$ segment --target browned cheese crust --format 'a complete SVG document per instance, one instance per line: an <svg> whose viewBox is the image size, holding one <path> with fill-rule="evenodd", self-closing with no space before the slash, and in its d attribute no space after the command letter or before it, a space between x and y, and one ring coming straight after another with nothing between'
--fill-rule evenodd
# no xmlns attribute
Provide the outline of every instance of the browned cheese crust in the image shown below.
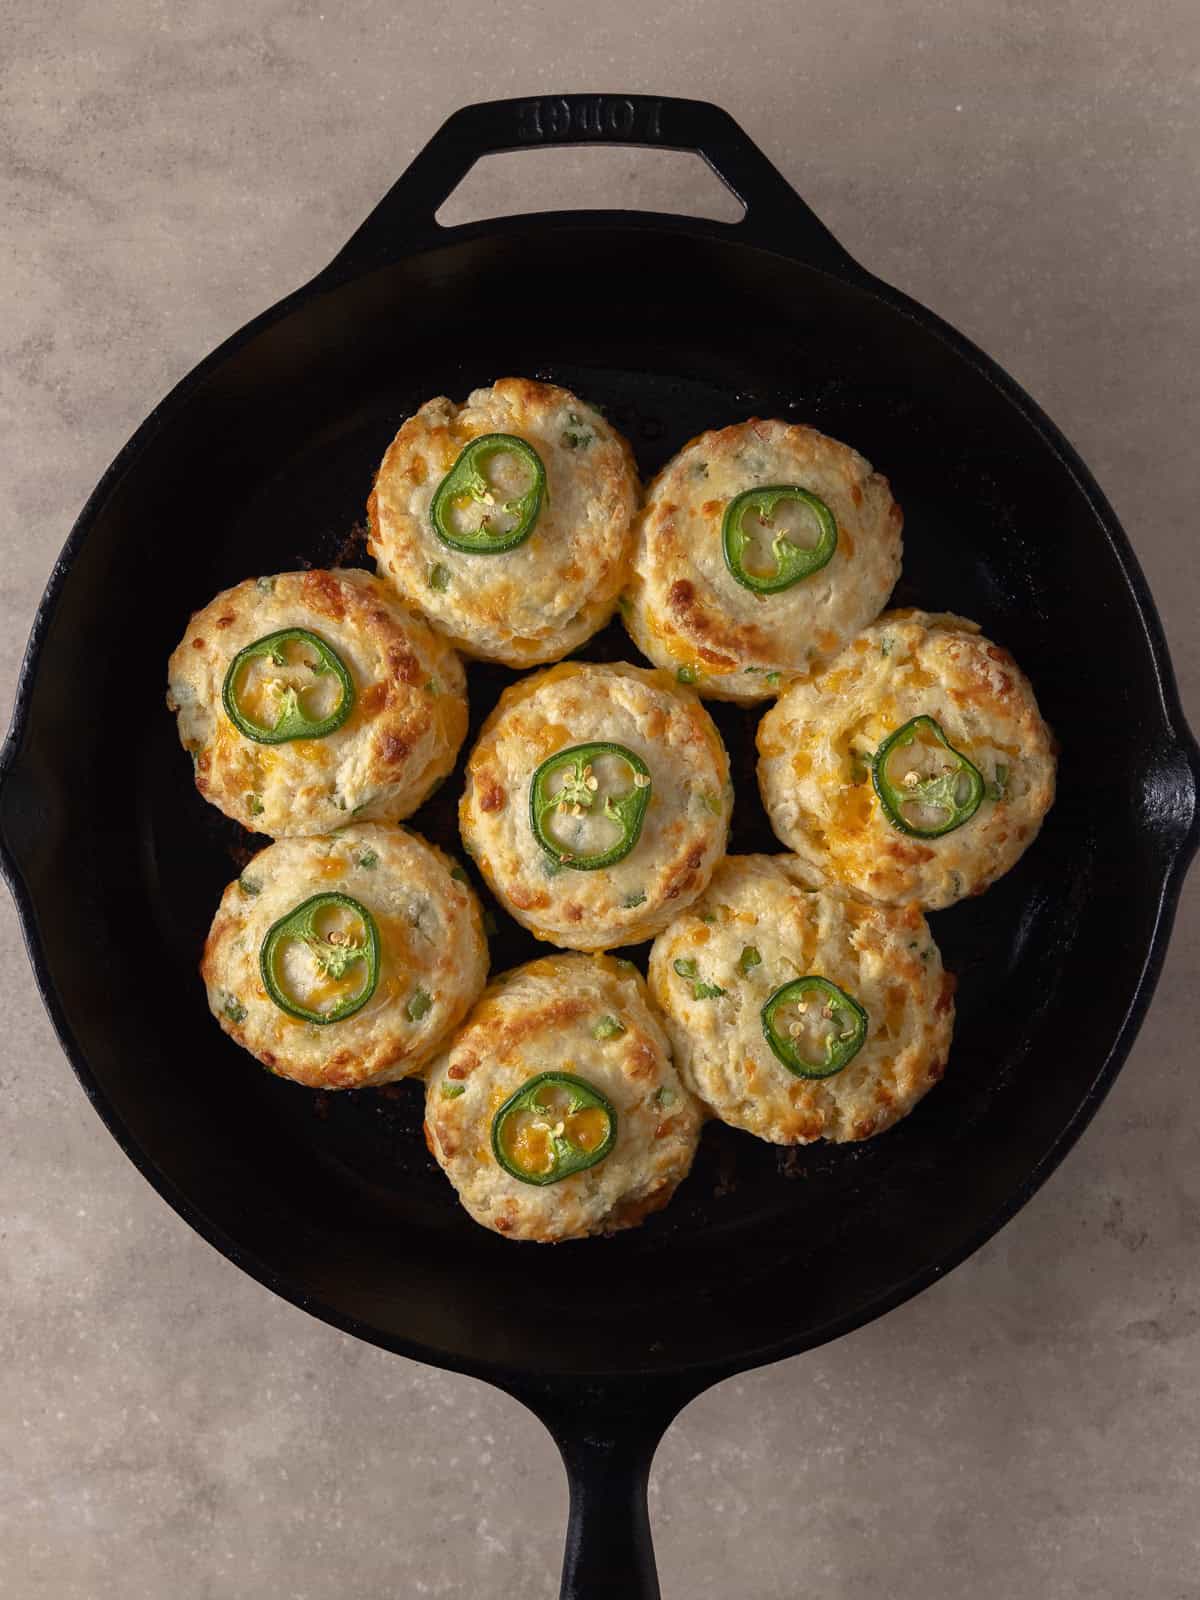
<svg viewBox="0 0 1200 1600"><path fill-rule="evenodd" d="M473 1219L511 1239L554 1242L628 1228L665 1206L691 1166L703 1120L700 1108L678 1079L662 1027L648 1004L644 982L631 964L607 957L557 954L520 967L493 981L446 1053L433 1064L427 1080L426 1142ZM598 1090L617 1112L618 1134L614 1149L596 1165L542 1188L516 1179L497 1162L490 1142L493 1119L505 1100L533 1077L548 1071L570 1072ZM596 1037L602 1019L609 1031Z"/></svg>
<svg viewBox="0 0 1200 1600"><path fill-rule="evenodd" d="M638 522L631 583L621 603L626 624L639 649L660 667L685 674L703 696L750 702L774 695L794 675L833 655L854 633L877 617L900 573L902 516L884 477L853 449L806 426L755 419L698 436L681 450L650 485ZM828 565L777 593L764 595L748 590L731 575L723 554L722 525L726 506L739 492L772 484L796 484L823 499L838 524L838 545Z"/></svg>
<svg viewBox="0 0 1200 1600"><path fill-rule="evenodd" d="M761 720L758 735L760 788L775 832L797 855L814 881L884 904L915 902L929 911L982 891L1013 866L1035 837L1054 798L1056 760L1054 738L1040 715L1031 685L1007 651L987 640L973 622L951 615L898 610L884 615L824 668L794 685ZM873 754L888 736L916 716L933 717L952 746L976 766L988 788L977 810L965 823L940 837L912 837L890 823L870 778Z"/></svg>
<svg viewBox="0 0 1200 1600"><path fill-rule="evenodd" d="M604 949L648 939L702 891L724 849L732 803L727 755L711 718L694 695L672 683L666 674L622 664L563 663L527 678L506 690L482 729L468 762L459 820L463 839L492 889L511 914L539 938L580 950ZM604 740L621 745L646 761L652 777L652 792L640 838L628 855L608 868L589 870L557 869L534 838L529 819L530 785L539 764L561 749Z"/></svg>
<svg viewBox="0 0 1200 1600"><path fill-rule="evenodd" d="M362 570L296 572L246 581L221 594L194 615L169 664L168 708L177 713L181 741L194 758L196 787L213 805L254 831L276 837L321 834L355 820L400 820L411 814L452 768L467 727L466 678L455 652L378 579ZM221 698L228 667L243 648L272 633L295 626L311 632L336 651L353 677L356 701L347 722L325 737L267 744L246 737L228 717Z"/></svg>
<svg viewBox="0 0 1200 1600"><path fill-rule="evenodd" d="M368 505L369 548L386 579L464 653L522 668L556 659L577 648L609 620L626 575L640 485L629 445L594 408L562 388L512 376L471 394L463 406L443 397L431 399L403 424L383 458ZM433 530L430 507L437 488L472 438L506 432L534 447L546 470L546 497L531 535L518 546L502 553L463 552L447 545Z"/></svg>
<svg viewBox="0 0 1200 1600"><path fill-rule="evenodd" d="M655 940L650 959L650 991L662 1011L682 1078L721 1120L777 1144L860 1141L886 1130L907 1114L944 1073L952 1036L954 979L943 971L939 952L917 907L883 908L813 889L793 856L727 856L701 899ZM775 991L802 976L821 975L855 999L869 1014L865 1044L842 1070L822 1080L796 1076L776 1057L764 1037L761 1010ZM699 974L702 984L676 970L676 961Z"/></svg>
<svg viewBox="0 0 1200 1600"><path fill-rule="evenodd" d="M409 830L387 825L361 823L326 837L281 840L258 853L225 892L206 941L201 968L211 1010L223 1029L273 1073L313 1088L346 1089L390 1082L420 1071L482 992L488 968L488 951L478 902L456 862ZM307 899L330 891L351 897L367 909L378 927L381 951L375 994L361 1010L336 1022L317 1024L293 1017L276 1004L261 981L260 952L269 930Z"/></svg>

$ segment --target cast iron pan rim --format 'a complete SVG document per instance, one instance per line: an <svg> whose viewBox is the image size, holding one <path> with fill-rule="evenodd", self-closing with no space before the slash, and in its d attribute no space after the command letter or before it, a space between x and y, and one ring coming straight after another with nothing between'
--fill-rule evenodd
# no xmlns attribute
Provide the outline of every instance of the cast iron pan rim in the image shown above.
<svg viewBox="0 0 1200 1600"><path fill-rule="evenodd" d="M534 229L631 228L716 238L795 263L871 294L943 341L1005 395L1043 437L1086 498L1107 539L1138 614L1154 668L1164 720L1194 773L1200 772L1200 753L1187 730L1162 628L1138 561L1108 502L1077 453L1039 406L984 352L926 308L856 266L832 272L782 248L770 249L739 238L737 225L642 212L566 212L513 217L441 231L444 237L410 253L418 256L470 237L502 237ZM1200 816L1193 816L1190 833L1177 847L1159 885L1153 931L1128 1010L1113 1045L1077 1110L1018 1188L949 1256L931 1264L892 1291L829 1323L813 1335L787 1338L716 1361L655 1368L650 1377L684 1379L698 1389L730 1373L777 1360L835 1339L893 1309L951 1271L990 1238L1043 1184L1082 1133L1123 1063L1147 1009L1162 965L1178 896L1190 857L1200 839ZM383 1335L370 1324L305 1293L218 1227L173 1183L135 1139L92 1072L73 1035L49 975L32 900L19 869L0 834L0 868L9 882L37 986L65 1053L91 1103L120 1147L152 1186L185 1221L235 1265L287 1301L347 1333L410 1358L491 1381L503 1388L519 1387L530 1374L501 1364L462 1358L415 1341ZM42 649L69 569L101 510L152 441L214 367L307 300L364 273L335 261L315 278L270 307L225 340L171 389L121 450L90 495L59 556L37 612L19 675L11 727L0 756L0 779L13 766L25 742L29 707ZM570 1375L570 1380L632 1376L627 1369Z"/></svg>

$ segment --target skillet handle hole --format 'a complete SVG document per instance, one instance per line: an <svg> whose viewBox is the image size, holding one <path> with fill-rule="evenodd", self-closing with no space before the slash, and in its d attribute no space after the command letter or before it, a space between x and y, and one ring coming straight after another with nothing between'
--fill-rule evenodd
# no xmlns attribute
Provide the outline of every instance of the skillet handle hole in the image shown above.
<svg viewBox="0 0 1200 1600"><path fill-rule="evenodd" d="M683 215L734 224L744 218L747 209L701 157L690 152L659 149L584 146L533 149L485 155L476 162L435 213L437 223L446 228L514 214L580 209L631 210Z"/></svg>

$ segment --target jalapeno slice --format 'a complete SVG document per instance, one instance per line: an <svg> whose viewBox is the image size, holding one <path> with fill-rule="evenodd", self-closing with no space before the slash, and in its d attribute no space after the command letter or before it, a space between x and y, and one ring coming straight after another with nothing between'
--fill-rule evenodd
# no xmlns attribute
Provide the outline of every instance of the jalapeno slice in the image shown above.
<svg viewBox="0 0 1200 1600"><path fill-rule="evenodd" d="M373 915L355 898L336 892L325 892L303 902L269 928L260 949L260 971L265 989L276 1005L288 1015L299 1020L323 1025L343 1021L365 1006L377 988L381 944ZM313 992L301 999L292 987L302 985Z"/></svg>
<svg viewBox="0 0 1200 1600"><path fill-rule="evenodd" d="M226 713L240 733L259 744L277 744L297 739L317 739L332 733L347 720L355 702L354 682L348 669L333 647L305 628L289 628L269 634L242 649L234 658L224 680L222 699ZM267 671L255 671L255 663L267 662ZM273 711L274 721L265 720Z"/></svg>
<svg viewBox="0 0 1200 1600"><path fill-rule="evenodd" d="M911 719L881 742L872 762L873 784L888 822L907 835L922 838L939 838L965 824L977 811L986 790L980 770L949 743L939 723L930 716L921 715Z"/></svg>
<svg viewBox="0 0 1200 1600"><path fill-rule="evenodd" d="M464 553L501 553L515 548L531 535L546 495L546 477L543 463L535 448L519 437L501 432L478 436L465 447L434 493L430 513L434 532L443 543Z"/></svg>
<svg viewBox="0 0 1200 1600"><path fill-rule="evenodd" d="M611 1103L587 1081L571 1074L551 1071L532 1078L503 1103L492 1122L492 1149L500 1166L518 1181L545 1187L596 1165L610 1153L616 1142L617 1114Z"/></svg>
<svg viewBox="0 0 1200 1600"><path fill-rule="evenodd" d="M652 780L646 763L633 752L620 744L597 742L570 747L551 756L535 770L530 787L530 827L541 848L560 866L582 871L612 866L630 853L640 837L652 790ZM622 765L630 775L629 787L617 792L602 792L619 781ZM608 841L614 827L618 831L615 840Z"/></svg>
<svg viewBox="0 0 1200 1600"><path fill-rule="evenodd" d="M865 1044L869 1015L857 1001L823 976L807 975L783 985L771 995L760 1011L763 1033L773 1053L794 1076L812 1079L827 1078L843 1070Z"/></svg>
<svg viewBox="0 0 1200 1600"><path fill-rule="evenodd" d="M737 583L759 595L779 593L824 567L834 556L838 539L837 521L829 507L816 495L797 485L771 485L745 490L730 500L723 515L722 540L726 565ZM775 510L782 502L803 506L817 525L816 543L800 545L785 528L777 528ZM769 538L774 570L764 570L751 564L757 553L760 562L759 541ZM746 526L746 517L754 517L760 526L756 531Z"/></svg>

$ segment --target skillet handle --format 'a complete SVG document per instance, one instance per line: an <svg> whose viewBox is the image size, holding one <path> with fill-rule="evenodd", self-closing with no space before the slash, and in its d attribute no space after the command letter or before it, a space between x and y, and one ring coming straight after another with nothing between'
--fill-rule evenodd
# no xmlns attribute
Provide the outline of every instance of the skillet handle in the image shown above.
<svg viewBox="0 0 1200 1600"><path fill-rule="evenodd" d="M723 1374L714 1373L701 1380L657 1379L651 1381L611 1380L570 1389L504 1385L508 1392L534 1411L554 1438L567 1472L570 1500L559 1600L661 1600L648 1513L647 1488L652 1459L662 1435L683 1406Z"/></svg>
<svg viewBox="0 0 1200 1600"><path fill-rule="evenodd" d="M686 221L685 225L769 247L840 275L861 271L762 151L727 112L710 102L663 96L592 94L497 100L462 107L444 123L326 270L360 272L396 259L401 254L467 233L489 224L468 224L448 229L439 226L434 215L476 162L486 155L526 148L596 144L680 150L698 154L746 207L746 216L738 223Z"/></svg>
<svg viewBox="0 0 1200 1600"><path fill-rule="evenodd" d="M652 1459L660 1436L656 1430L649 1439L642 1433L612 1430L602 1435L589 1432L557 1440L567 1472L570 1500L559 1600L661 1600L648 1511L647 1488Z"/></svg>

